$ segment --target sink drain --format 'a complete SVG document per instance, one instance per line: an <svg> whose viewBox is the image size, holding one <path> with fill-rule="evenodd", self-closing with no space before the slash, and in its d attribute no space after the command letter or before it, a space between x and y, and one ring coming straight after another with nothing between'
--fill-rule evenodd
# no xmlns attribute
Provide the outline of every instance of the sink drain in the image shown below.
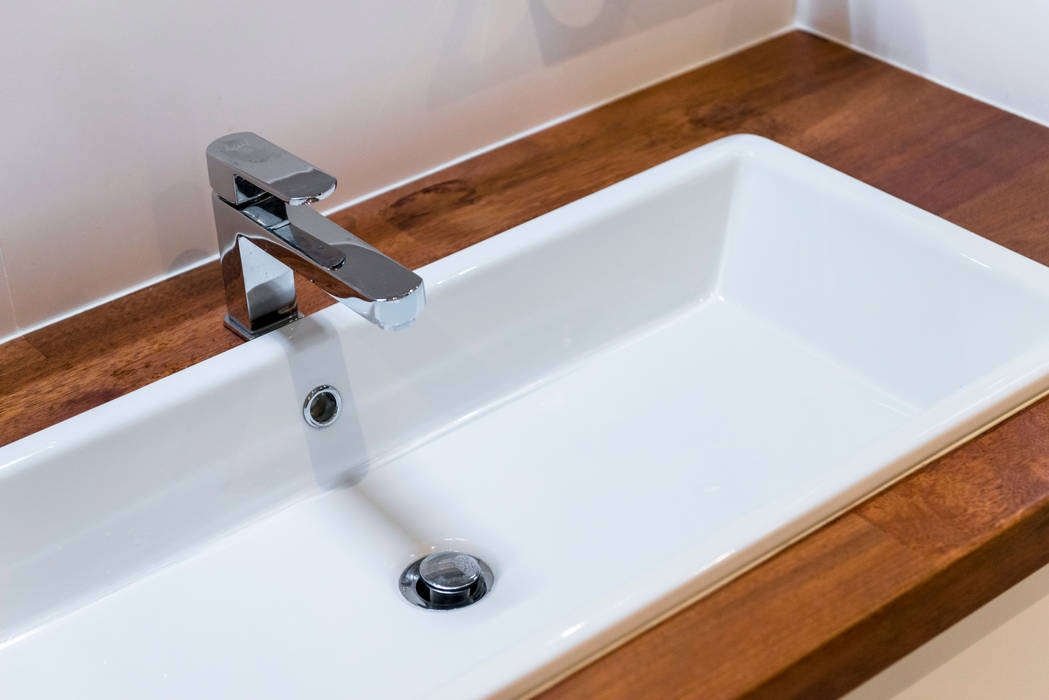
<svg viewBox="0 0 1049 700"><path fill-rule="evenodd" d="M405 569L400 578L399 584L401 592L408 601L420 607L437 610L448 610L467 606L481 599L492 587L494 580L493 572L488 565L478 558L459 552L445 551L431 554L413 563Z"/></svg>

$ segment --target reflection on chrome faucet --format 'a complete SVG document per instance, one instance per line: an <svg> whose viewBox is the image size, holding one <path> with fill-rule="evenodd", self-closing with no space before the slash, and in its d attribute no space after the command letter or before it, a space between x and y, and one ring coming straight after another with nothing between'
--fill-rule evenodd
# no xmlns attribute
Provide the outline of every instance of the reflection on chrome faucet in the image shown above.
<svg viewBox="0 0 1049 700"><path fill-rule="evenodd" d="M293 272L299 273L358 313L385 330L407 327L423 309L425 298L422 278L307 206L333 193L336 179L252 132L244 132L220 137L207 147L206 154L227 304L226 325L246 339L255 338L299 318Z"/></svg>

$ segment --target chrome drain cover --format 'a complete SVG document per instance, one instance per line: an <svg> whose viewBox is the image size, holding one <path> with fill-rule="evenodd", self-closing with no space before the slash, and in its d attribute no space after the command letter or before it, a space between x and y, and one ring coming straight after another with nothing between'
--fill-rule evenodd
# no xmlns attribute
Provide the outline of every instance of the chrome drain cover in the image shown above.
<svg viewBox="0 0 1049 700"><path fill-rule="evenodd" d="M479 558L456 551L435 552L412 563L401 575L399 585L402 595L413 604L427 609L448 610L467 606L481 599L492 587L494 578L491 568Z"/></svg>

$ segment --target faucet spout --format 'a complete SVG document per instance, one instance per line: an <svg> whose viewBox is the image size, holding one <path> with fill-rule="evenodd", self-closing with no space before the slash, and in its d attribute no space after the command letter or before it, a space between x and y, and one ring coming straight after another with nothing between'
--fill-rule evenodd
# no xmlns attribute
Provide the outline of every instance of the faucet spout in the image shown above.
<svg viewBox="0 0 1049 700"><path fill-rule="evenodd" d="M212 199L228 308L226 325L245 338L251 339L299 318L294 282L296 272L381 328L396 330L410 325L425 305L423 279L307 205L333 192L335 179L253 133L238 133L217 139L206 149L213 192Z"/></svg>

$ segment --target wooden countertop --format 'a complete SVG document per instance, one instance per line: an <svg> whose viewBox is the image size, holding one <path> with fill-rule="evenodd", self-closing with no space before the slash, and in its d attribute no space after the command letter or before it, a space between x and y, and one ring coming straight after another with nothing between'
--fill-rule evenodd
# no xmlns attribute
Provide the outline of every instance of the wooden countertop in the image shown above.
<svg viewBox="0 0 1049 700"><path fill-rule="evenodd" d="M822 39L796 31L355 205L332 218L411 267L425 264L716 138L735 132L753 132L773 139L1043 263L1049 263L1049 130ZM734 697L832 697L852 688L1049 561L1049 403L1041 401L850 511L747 573L547 690L545 698ZM224 300L217 262L0 345L0 445L13 441L234 346L240 341L222 327ZM301 306L308 313L332 302L307 284L299 283Z"/></svg>

